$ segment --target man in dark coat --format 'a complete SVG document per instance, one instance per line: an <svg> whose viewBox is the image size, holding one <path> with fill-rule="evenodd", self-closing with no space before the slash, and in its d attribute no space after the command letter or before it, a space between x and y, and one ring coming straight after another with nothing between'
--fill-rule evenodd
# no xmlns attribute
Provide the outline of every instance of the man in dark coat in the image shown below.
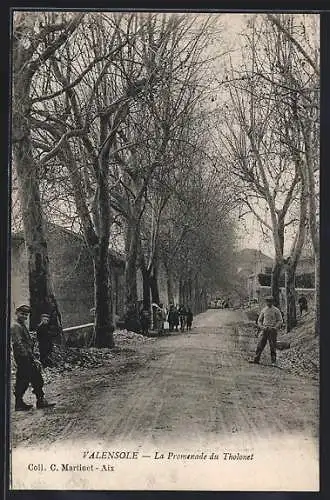
<svg viewBox="0 0 330 500"><path fill-rule="evenodd" d="M190 308L188 308L187 311L186 319L187 331L190 331L192 326L193 318L193 314Z"/></svg>
<svg viewBox="0 0 330 500"><path fill-rule="evenodd" d="M147 335L149 334L150 322L150 314L148 310L143 308L142 308L140 312L140 321L143 335Z"/></svg>
<svg viewBox="0 0 330 500"><path fill-rule="evenodd" d="M50 315L46 313L41 315L41 320L36 329L39 348L40 357L40 361L43 367L50 367L54 366L51 357L53 347L52 338L52 332L49 326L50 319Z"/></svg>
<svg viewBox="0 0 330 500"><path fill-rule="evenodd" d="M171 333L174 329L175 321L175 309L173 304L171 304L169 309L168 316L169 330Z"/></svg>
<svg viewBox="0 0 330 500"><path fill-rule="evenodd" d="M33 341L25 324L28 318L30 311L29 306L23 305L16 309L16 320L11 329L11 335L14 357L17 369L16 374L16 379L14 391L15 395L15 411L23 411L30 410L32 406L25 403L23 399L24 394L28 388L30 383L33 387L33 391L37 398L36 407L40 409L54 406L54 403L48 403L44 396L43 388L44 382L41 372L40 363L35 359L33 351Z"/></svg>
<svg viewBox="0 0 330 500"><path fill-rule="evenodd" d="M180 327L181 331L183 332L185 328L186 324L186 313L187 315L186 307L182 304L179 309Z"/></svg>

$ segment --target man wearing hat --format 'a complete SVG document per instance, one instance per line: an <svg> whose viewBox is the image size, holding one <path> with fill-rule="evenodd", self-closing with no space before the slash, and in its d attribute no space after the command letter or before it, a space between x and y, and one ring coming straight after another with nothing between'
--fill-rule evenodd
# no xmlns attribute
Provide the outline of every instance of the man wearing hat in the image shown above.
<svg viewBox="0 0 330 500"><path fill-rule="evenodd" d="M50 327L49 329L50 316L47 312L41 315L41 320L36 329L38 342L39 347L40 361L43 367L50 367L54 366L51 357L52 350L53 346L51 336Z"/></svg>
<svg viewBox="0 0 330 500"><path fill-rule="evenodd" d="M269 296L265 297L266 305L262 310L259 316L258 321L258 326L262 332L260 340L257 347L255 356L252 362L258 364L260 360L261 355L266 345L268 340L270 347L272 365L276 367L276 353L277 331L281 326L283 322L281 311L273 305L273 297Z"/></svg>
<svg viewBox="0 0 330 500"><path fill-rule="evenodd" d="M44 382L38 362L34 357L33 350L33 341L25 324L28 318L30 311L30 307L26 305L21 305L16 310L16 320L11 328L11 335L14 357L17 369L15 387L14 391L15 395L15 411L22 411L30 410L33 406L26 404L23 400L23 396L29 385L31 383L33 391L37 398L36 407L39 409L54 406L54 403L48 403L44 396L43 388Z"/></svg>

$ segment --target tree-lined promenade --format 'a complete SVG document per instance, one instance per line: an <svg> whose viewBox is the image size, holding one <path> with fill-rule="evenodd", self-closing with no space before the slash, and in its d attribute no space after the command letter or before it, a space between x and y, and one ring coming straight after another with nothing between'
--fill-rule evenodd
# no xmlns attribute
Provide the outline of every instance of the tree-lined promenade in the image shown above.
<svg viewBox="0 0 330 500"><path fill-rule="evenodd" d="M57 304L50 274L45 219L79 229L94 263L95 346L113 346L112 276L108 249L119 235L125 257L125 306L127 318L138 317L137 269L141 271L143 279L143 307L148 311L153 303L159 304L159 270L166 269L168 303L174 302L175 289L179 291L179 303L203 301L217 289L231 287L234 270L233 254L235 249L238 209L247 209L273 237L275 258L272 275L272 294L278 299L279 277L285 265L287 270L288 328L295 323L294 275L306 237L312 240L315 257L316 333L319 319L317 171L318 167L319 55L310 16L274 15L249 16L242 38L243 65L230 63L232 54L223 41L222 15L88 12L83 13L57 12L15 12L13 22L12 160L13 186L17 191L29 262L29 285L31 312L31 329L35 329L41 314ZM289 256L283 255L287 228L294 229L293 245Z"/></svg>

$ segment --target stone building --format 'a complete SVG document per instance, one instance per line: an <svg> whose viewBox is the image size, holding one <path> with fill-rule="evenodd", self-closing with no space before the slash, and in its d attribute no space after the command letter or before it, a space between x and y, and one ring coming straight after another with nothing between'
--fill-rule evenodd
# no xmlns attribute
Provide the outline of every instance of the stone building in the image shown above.
<svg viewBox="0 0 330 500"><path fill-rule="evenodd" d="M63 328L89 323L93 320L89 310L94 306L93 262L83 238L78 234L57 225L48 225L47 230L47 240L51 274L56 297L62 317ZM20 304L29 303L28 270L27 254L25 246L24 235L20 232L11 235L11 312ZM121 318L124 314L125 292L124 272L125 268L125 257L119 253L109 250L110 264L112 271L112 280L114 311ZM161 303L167 304L166 278L161 268L159 274L159 290ZM137 286L138 300L142 302L143 294L142 273L137 269Z"/></svg>
<svg viewBox="0 0 330 500"><path fill-rule="evenodd" d="M92 259L82 237L73 232L58 226L52 225L47 228L48 235L47 239L51 273L54 289L61 313L64 328L91 322L90 309L94 306L93 267ZM11 241L11 312L20 304L29 302L28 275L28 265L24 237L22 233L12 234ZM113 296L115 313L121 316L124 311L124 276L125 262L124 257L112 251L109 251L113 280Z"/></svg>

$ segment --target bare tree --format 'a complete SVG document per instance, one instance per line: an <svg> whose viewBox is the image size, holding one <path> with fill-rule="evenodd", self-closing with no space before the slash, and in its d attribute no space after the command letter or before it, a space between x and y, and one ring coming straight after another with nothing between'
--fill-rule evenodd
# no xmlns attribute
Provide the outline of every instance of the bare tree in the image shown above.
<svg viewBox="0 0 330 500"><path fill-rule="evenodd" d="M171 194L168 179L179 163L172 158L181 154L182 145L179 141L179 136L185 134L189 121L187 117L191 114L196 103L202 94L196 83L197 74L204 61L202 51L207 43L207 21L203 25L196 28L196 32L191 36L190 31L196 22L180 16L161 16L160 18L148 17L147 22L146 36L141 32L141 49L145 66L157 81L151 92L146 92L140 104L128 118L127 123L119 133L121 152L116 156L121 170L121 181L122 191L125 201L121 200L118 194L116 202L127 219L126 250L127 255L126 270L126 297L127 309L133 314L136 309L137 292L136 287L136 275L138 250L140 254L139 261L144 281L144 304L148 307L151 289L153 302L159 303L159 296L157 282L158 252L158 236L161 213ZM148 243L140 244L141 223L142 217L151 221Z"/></svg>
<svg viewBox="0 0 330 500"><path fill-rule="evenodd" d="M275 299L275 304L279 304L279 279L284 263L284 244L286 228L291 227L295 232L289 257L285 261L287 276L286 292L287 306L287 327L289 331L296 322L295 299L295 273L305 238L306 229L308 181L305 172L305 160L301 124L298 114L300 91L297 87L295 78L292 74L293 67L298 71L296 58L292 47L293 43L290 37L282 37L272 27L271 22L252 23L251 34L248 38L251 54L251 67L245 69L242 76L232 72L229 93L233 108L225 114L226 132L221 133L226 152L235 173L245 188L241 200L254 215L264 228L271 231L274 243L275 259L272 275L272 293ZM292 30L293 18L288 16L286 21L287 29ZM267 212L264 216L260 211L260 206Z"/></svg>
<svg viewBox="0 0 330 500"><path fill-rule="evenodd" d="M138 62L134 67L134 53L126 59L125 50L135 51L137 33L140 28L135 15L125 16L90 14L85 17L84 25L76 44L71 44L57 57L53 57L50 61L48 81L52 81L46 97L43 93L34 97L34 124L37 130L43 132L42 139L44 143L37 143L42 153L39 160L40 165L46 165L58 158L67 172L70 183L70 187L85 239L92 256L94 265L95 315L95 342L98 347L113 346L113 320L111 278L109 263L109 250L110 232L115 216L111 204L111 195L114 185L113 159L118 152L116 143L118 131L128 115L133 102L143 91L148 82L140 79L141 66Z"/></svg>
<svg viewBox="0 0 330 500"><path fill-rule="evenodd" d="M45 14L39 14L15 12L13 22L12 51L13 55L12 64L12 136L13 158L17 175L26 245L28 252L29 286L31 311L30 326L33 330L39 321L41 313L52 305L53 300L53 292L50 278L49 263L37 175L37 168L34 156L31 135L31 99L33 80L36 74L55 53L59 48L63 46L78 27L82 19L82 14L73 15L49 13Z"/></svg>
<svg viewBox="0 0 330 500"><path fill-rule="evenodd" d="M304 160L302 164L306 186L306 196L308 203L308 223L314 252L315 264L315 334L319 335L320 301L320 289L319 285L320 265L320 247L319 243L317 185L315 177L319 171L319 89L320 85L318 21L316 16L300 16L294 25L287 23L283 16L269 14L268 19L273 25L280 41L284 38L290 45L294 64L285 67L288 83L295 91L294 113L296 122L303 142L302 153Z"/></svg>

